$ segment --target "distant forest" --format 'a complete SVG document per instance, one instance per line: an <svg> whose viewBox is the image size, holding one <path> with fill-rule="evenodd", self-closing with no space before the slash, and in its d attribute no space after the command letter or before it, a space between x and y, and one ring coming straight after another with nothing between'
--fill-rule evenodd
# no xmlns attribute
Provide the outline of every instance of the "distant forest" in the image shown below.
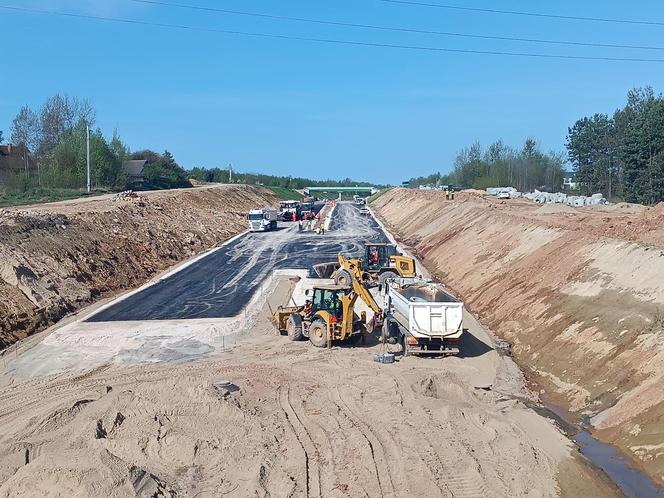
<svg viewBox="0 0 664 498"><path fill-rule="evenodd" d="M529 139L518 149L507 146L500 140L485 149L478 143L462 150L456 158L453 171L446 175L438 173L410 179L407 183L412 187L423 185L448 184L483 189L487 187L510 186L522 191L540 190L557 191L562 190L562 179L566 169L573 172L579 193L587 195L600 192L610 199L647 204L652 204L664 201L664 97L649 87L630 90L626 105L616 110L611 116L602 113L580 119L568 129L565 154L541 151L534 139Z"/></svg>
<svg viewBox="0 0 664 498"><path fill-rule="evenodd" d="M536 189L559 189L564 175L564 157L559 154L542 152L534 139L528 139L521 148L516 149L506 145L500 140L485 149L477 142L459 153L455 161L454 171L446 176L437 173L424 177L414 178L408 181L408 186L415 187L422 185L451 185L481 189L499 186L512 186L521 191Z"/></svg>
<svg viewBox="0 0 664 498"><path fill-rule="evenodd" d="M355 181L349 178L341 180L316 180L300 177L282 176L278 176L255 173L244 173L233 170L232 175L232 182L237 183L256 184L293 189L301 189L308 186L325 187L377 186L374 183ZM210 182L229 183L230 179L230 168L203 168L197 167L192 169L188 173L189 177L201 181Z"/></svg>

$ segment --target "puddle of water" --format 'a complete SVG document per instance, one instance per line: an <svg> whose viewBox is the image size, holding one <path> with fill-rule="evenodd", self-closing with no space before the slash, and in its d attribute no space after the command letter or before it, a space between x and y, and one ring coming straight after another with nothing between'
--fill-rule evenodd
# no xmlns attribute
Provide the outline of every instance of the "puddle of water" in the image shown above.
<svg viewBox="0 0 664 498"><path fill-rule="evenodd" d="M630 460L615 448L599 441L586 431L582 431L574 424L567 421L567 414L564 409L548 403L542 406L532 403L525 403L532 409L541 415L554 420L559 426L579 447L582 454L591 461L594 466L602 470L627 498L664 498L664 488L642 471L631 466Z"/></svg>
<svg viewBox="0 0 664 498"><path fill-rule="evenodd" d="M627 498L637 498L664 497L664 487L659 486L654 480L641 471L630 466L627 458L614 448L595 439L585 431L578 434L572 438L579 446L582 453L596 466L603 470L617 486L618 485Z"/></svg>

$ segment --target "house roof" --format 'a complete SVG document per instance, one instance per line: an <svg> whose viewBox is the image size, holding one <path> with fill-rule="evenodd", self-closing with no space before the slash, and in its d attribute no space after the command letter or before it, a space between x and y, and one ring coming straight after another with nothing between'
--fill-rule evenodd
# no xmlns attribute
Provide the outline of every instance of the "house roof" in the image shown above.
<svg viewBox="0 0 664 498"><path fill-rule="evenodd" d="M147 161L145 160L129 160L123 162L123 169L126 174L131 177L139 177L143 175L143 170Z"/></svg>

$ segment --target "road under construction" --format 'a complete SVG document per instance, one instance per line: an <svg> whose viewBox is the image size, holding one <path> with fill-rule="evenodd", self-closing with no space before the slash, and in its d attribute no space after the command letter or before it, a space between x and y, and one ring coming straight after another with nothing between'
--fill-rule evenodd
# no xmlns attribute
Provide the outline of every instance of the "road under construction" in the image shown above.
<svg viewBox="0 0 664 498"><path fill-rule="evenodd" d="M281 223L277 231L243 234L166 272L139 288L86 308L42 333L23 340L2 355L4 371L0 377L0 496L29 496L36 488L52 494L98 494L132 496L248 496L533 496L620 496L619 489L580 455L554 422L533 410L538 398L526 388L525 378L500 343L468 310L463 310L463 331L458 354L427 359L399 356L399 345L381 343L378 334L369 334L366 343L335 343L333 348L314 348L306 341L293 342L276 333L272 317L280 305L303 304L306 291L321 281L310 269L336 259L340 253L352 257L363 255L366 243L384 244L394 241L379 223L351 203L341 202L331 211L328 229L322 234L300 230L297 223ZM376 362L375 356L387 350L398 355L392 366ZM418 273L427 273L418 261Z"/></svg>

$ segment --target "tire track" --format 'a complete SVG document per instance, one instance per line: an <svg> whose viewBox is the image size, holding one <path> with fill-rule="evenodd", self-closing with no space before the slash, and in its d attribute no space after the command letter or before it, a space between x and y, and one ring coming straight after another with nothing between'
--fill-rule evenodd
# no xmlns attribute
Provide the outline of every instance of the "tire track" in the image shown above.
<svg viewBox="0 0 664 498"><path fill-rule="evenodd" d="M306 486L305 491L307 497L312 496L322 497L318 451L308 431L293 407L290 398L290 387L285 391L280 387L277 394L279 405L284 414L289 425L304 453Z"/></svg>
<svg viewBox="0 0 664 498"><path fill-rule="evenodd" d="M380 439L371 427L362 421L353 411L343 397L338 387L336 385L333 392L334 401L339 411L344 413L352 424L362 435L368 444L372 458L377 481L381 496L396 496L396 491L392 480L391 471L386 454L387 453Z"/></svg>
<svg viewBox="0 0 664 498"><path fill-rule="evenodd" d="M491 494L488 489L484 480L480 473L474 468L467 466L460 472L443 461L436 450L426 438L422 438L422 445L414 445L413 448L430 473L435 484L443 496L451 496L465 498L482 498ZM400 376L392 376L393 380L404 397L408 399L408 405L417 410L421 419L430 419L431 417L418 402L410 386L405 385L405 380ZM441 443L450 445L455 442L443 436ZM473 458L475 465L479 464L477 460L463 445L468 455ZM453 433L461 434L461 427L459 431L454 429Z"/></svg>

